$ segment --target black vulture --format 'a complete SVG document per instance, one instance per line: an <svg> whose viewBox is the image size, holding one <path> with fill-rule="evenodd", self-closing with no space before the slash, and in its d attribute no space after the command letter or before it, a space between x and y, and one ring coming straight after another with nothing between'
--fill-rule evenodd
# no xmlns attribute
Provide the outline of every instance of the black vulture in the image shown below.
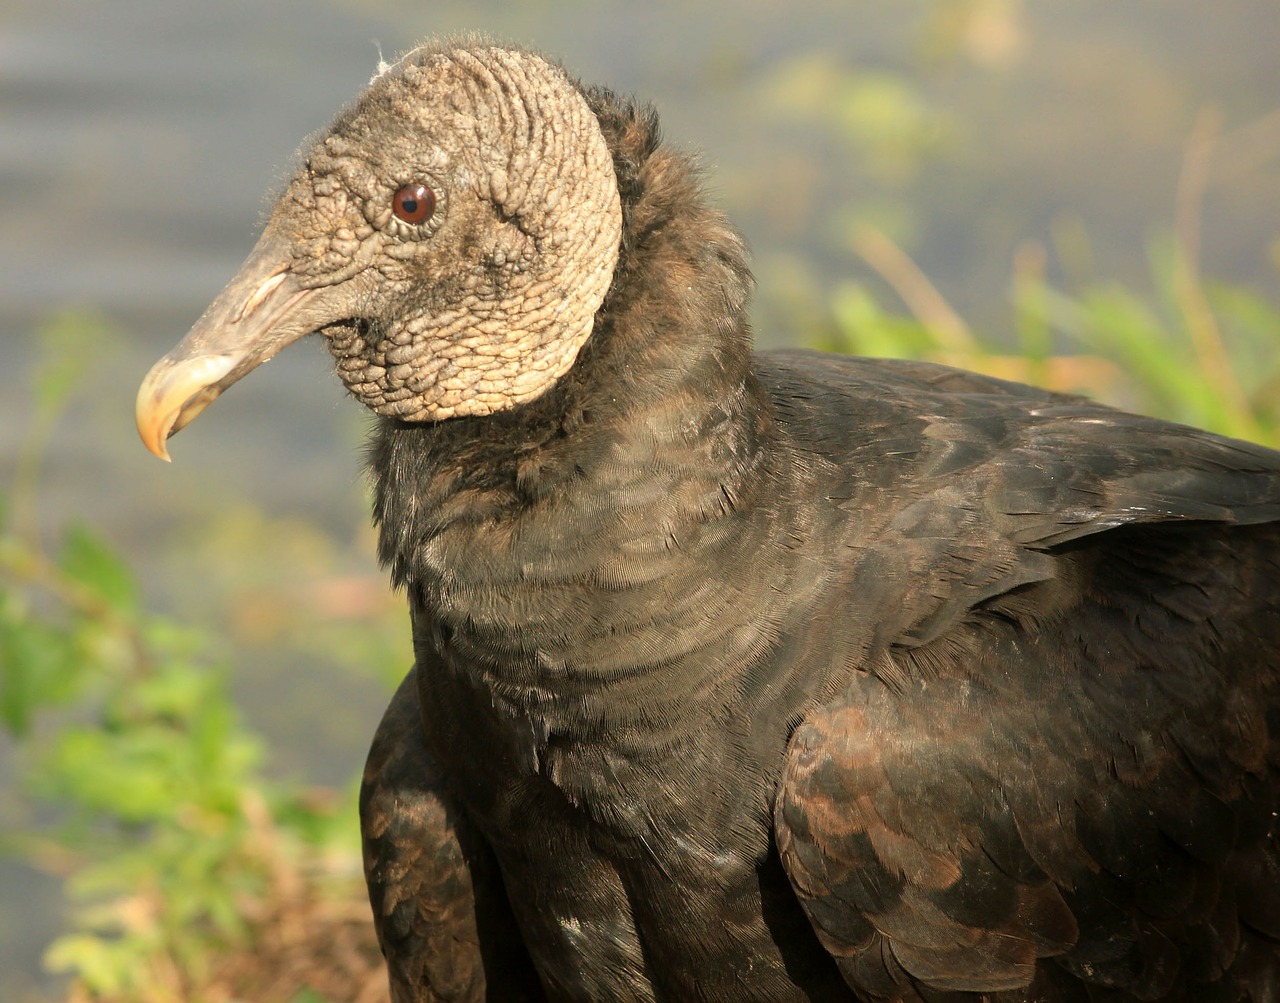
<svg viewBox="0 0 1280 1003"><path fill-rule="evenodd" d="M306 148L247 262L182 343L151 370L139 393L139 430L153 452L224 389L298 337L319 332L351 394L379 415L369 451L380 557L408 598L416 660L374 737L360 804L370 898L395 1000L1276 1000L1280 989L1280 454L1253 444L934 364L752 350L746 310L752 282L741 237L705 200L692 160L663 144L650 107L580 83L542 56L474 40L426 44L387 69Z"/></svg>

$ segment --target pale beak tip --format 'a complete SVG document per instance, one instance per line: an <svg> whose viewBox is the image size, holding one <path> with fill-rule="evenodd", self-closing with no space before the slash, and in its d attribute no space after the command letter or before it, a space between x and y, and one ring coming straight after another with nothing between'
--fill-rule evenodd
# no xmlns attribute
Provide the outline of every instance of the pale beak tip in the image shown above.
<svg viewBox="0 0 1280 1003"><path fill-rule="evenodd" d="M158 458L167 462L171 461L167 448L168 431L172 423L172 417L162 413L162 406L149 375L148 380L140 387L135 406L135 418L138 434L145 448Z"/></svg>
<svg viewBox="0 0 1280 1003"><path fill-rule="evenodd" d="M157 420L154 411L145 409L140 402L136 416L138 432L143 445L156 457L166 462L172 462L167 447L167 441L172 424L171 420Z"/></svg>
<svg viewBox="0 0 1280 1003"><path fill-rule="evenodd" d="M222 391L218 382L233 370L236 361L234 357L216 355L173 358L172 354L159 361L143 380L136 397L135 412L137 428L143 444L156 457L166 462L172 462L167 447L167 439L191 421Z"/></svg>

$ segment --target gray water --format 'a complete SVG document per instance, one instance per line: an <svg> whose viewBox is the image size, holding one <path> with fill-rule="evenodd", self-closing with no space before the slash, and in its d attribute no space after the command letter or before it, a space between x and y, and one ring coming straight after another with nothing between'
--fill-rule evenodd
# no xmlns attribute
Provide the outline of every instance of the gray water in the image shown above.
<svg viewBox="0 0 1280 1003"><path fill-rule="evenodd" d="M1217 107L1228 130L1255 121L1280 106L1280 14L1273 0L1206 4L1199 0L1056 0L988 5L1022 10L1012 50L999 51L1000 32L970 51L932 59L919 22L930 4L873 2L597 3L219 2L49 0L3 6L0 15L0 478L7 479L28 419L33 332L49 316L75 306L103 316L121 335L88 378L89 397L64 420L45 462L42 521L50 536L69 520L86 520L129 557L160 609L175 590L200 590L173 558L173 533L221 507L249 503L273 514L290 513L344 534L363 517L354 447L360 418L333 381L320 346L302 345L253 375L174 443L175 465L161 466L135 443L131 414L134 389L150 362L177 341L251 247L267 191L287 173L293 149L370 78L381 50L390 56L429 34L478 29L551 51L582 77L655 100L673 141L703 151L718 201L743 228L755 249L766 302L773 282L798 272L816 288L855 266L839 235L855 196L872 208L910 202L916 213L905 239L919 263L966 316L1001 327L1013 250L1027 237L1047 240L1055 220L1077 216L1091 232L1097 271L1141 283L1145 240L1171 217L1183 143L1202 107ZM906 181L871 172L819 124L771 112L769 87L782 66L815 52L840 65L914 74L925 97L962 126L939 156ZM238 682L250 718L270 735L275 769L319 783L341 783L356 770L385 696L320 666L263 663L258 659ZM1206 271L1278 292L1266 250L1280 233L1280 140L1263 128L1256 142L1217 175L1206 202ZM57 883L14 863L0 863L0 1000L57 990L39 970L38 954L62 922ZM31 820L12 788L13 750L0 745L0 826ZM772 345L797 338L774 310L759 337Z"/></svg>

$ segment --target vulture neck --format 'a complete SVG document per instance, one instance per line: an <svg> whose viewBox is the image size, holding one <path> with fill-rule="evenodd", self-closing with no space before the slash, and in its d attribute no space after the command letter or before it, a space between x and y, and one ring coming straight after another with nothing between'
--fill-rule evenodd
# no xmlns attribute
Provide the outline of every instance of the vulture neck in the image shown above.
<svg viewBox="0 0 1280 1003"><path fill-rule="evenodd" d="M673 707L705 692L708 669L742 662L762 640L741 589L761 579L757 556L767 537L788 531L778 520L758 518L784 492L789 469L764 391L751 372L750 335L744 315L751 282L741 239L719 215L704 206L691 165L641 134L634 112L630 135L624 122L614 139L624 208L623 248L612 288L575 366L542 398L502 413L415 425L382 418L370 451L381 554L396 584L408 587L420 661L425 647L498 694L526 701L555 694L583 708L602 684L632 686Z"/></svg>

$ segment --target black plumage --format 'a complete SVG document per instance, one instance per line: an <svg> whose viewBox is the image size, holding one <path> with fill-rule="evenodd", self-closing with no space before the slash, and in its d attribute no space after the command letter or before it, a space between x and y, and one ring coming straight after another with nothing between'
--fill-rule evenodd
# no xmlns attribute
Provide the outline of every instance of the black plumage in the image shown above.
<svg viewBox="0 0 1280 1003"><path fill-rule="evenodd" d="M344 382L381 417L370 450L381 557L409 598L416 662L376 734L361 797L367 880L395 999L923 1000L1268 1000L1280 998L1280 700L1280 453L1085 401L939 366L798 352L752 353L745 312L751 281L740 237L704 202L692 164L660 142L653 112L603 90L582 88L534 55L473 44L418 49L381 78L311 149L246 267L182 345L154 370L139 396L140 428L154 450L220 391L289 340L316 329L328 338ZM491 336L517 365L546 349L550 379L467 374ZM388 204L416 182L431 186L442 210L429 231L391 222ZM587 169L562 177L546 164L553 156ZM603 141L610 177L591 166Z"/></svg>

